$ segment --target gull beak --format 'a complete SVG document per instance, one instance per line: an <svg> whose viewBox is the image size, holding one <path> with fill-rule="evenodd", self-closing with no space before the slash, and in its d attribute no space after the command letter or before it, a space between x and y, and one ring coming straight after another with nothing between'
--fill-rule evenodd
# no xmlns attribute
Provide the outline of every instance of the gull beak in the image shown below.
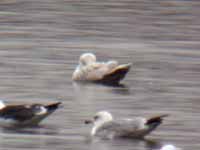
<svg viewBox="0 0 200 150"><path fill-rule="evenodd" d="M85 120L84 123L87 124L92 124L94 122L91 120Z"/></svg>

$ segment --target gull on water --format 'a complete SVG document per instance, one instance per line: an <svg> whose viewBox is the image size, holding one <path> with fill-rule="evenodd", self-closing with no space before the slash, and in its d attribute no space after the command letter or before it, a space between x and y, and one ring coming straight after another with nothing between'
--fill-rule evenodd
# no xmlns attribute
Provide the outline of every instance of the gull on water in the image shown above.
<svg viewBox="0 0 200 150"><path fill-rule="evenodd" d="M81 55L79 59L79 64L76 68L72 76L72 79L75 81L87 81L103 83L110 84L118 84L125 76L130 69L132 64L131 63L119 65L117 61L113 60L106 62L97 62L96 57L93 53L85 53Z"/></svg>
<svg viewBox="0 0 200 150"><path fill-rule="evenodd" d="M33 126L38 125L41 121L52 113L58 108L61 103L62 102L57 102L45 105L41 104L37 104L25 105L22 104L18 105L4 105L6 104L2 101L0 101L0 123L1 121L0 125L3 125L4 127L15 126Z"/></svg>
<svg viewBox="0 0 200 150"><path fill-rule="evenodd" d="M113 117L109 112L105 111L101 111L96 113L92 120L85 120L85 124L89 124L92 123L93 125L91 132L91 136L98 136L98 137L111 139L117 137L139 138L144 138L144 136L145 136L155 129L161 124L164 117L168 116L167 114L154 116L148 119L141 117L137 117L129 119L129 118L118 120L113 119Z"/></svg>
<svg viewBox="0 0 200 150"><path fill-rule="evenodd" d="M180 148L173 146L175 145L167 144L169 145L165 145L159 150L182 150Z"/></svg>

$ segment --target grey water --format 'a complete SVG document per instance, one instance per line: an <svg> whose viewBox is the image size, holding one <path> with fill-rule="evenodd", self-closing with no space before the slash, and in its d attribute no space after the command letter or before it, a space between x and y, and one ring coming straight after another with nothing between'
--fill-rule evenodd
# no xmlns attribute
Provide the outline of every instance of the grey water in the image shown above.
<svg viewBox="0 0 200 150"><path fill-rule="evenodd" d="M0 98L8 104L35 103L49 103L60 100L64 105L41 123L38 128L10 129L0 128L0 150L32 149L43 150L79 149L84 150L120 150L124 149L131 150L155 150L166 144L172 144L187 150L200 150L200 144L200 62L200 2L196 0L114 0L0 0ZM85 125L84 120L90 118L99 110L108 110L117 118L141 116L148 117L159 114L167 113L169 115L160 126L143 140L126 139L108 140L90 139L89 134L91 126ZM116 87L91 84L79 84L72 82L71 75L78 63L79 56L85 52L92 52L96 54L98 60L103 61L114 59L122 63L133 63L131 70L122 82L123 86Z"/></svg>

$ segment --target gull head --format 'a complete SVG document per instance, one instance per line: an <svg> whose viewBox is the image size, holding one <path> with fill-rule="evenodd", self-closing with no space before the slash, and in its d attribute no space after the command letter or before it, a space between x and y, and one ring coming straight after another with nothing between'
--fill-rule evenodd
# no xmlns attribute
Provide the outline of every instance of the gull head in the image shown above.
<svg viewBox="0 0 200 150"><path fill-rule="evenodd" d="M96 62L96 56L92 53L85 53L81 55L79 59L79 64L84 66L92 63Z"/></svg>
<svg viewBox="0 0 200 150"><path fill-rule="evenodd" d="M113 119L112 115L108 112L106 111L100 111L99 113L98 111L94 117L94 124L102 124L106 122L112 121Z"/></svg>
<svg viewBox="0 0 200 150"><path fill-rule="evenodd" d="M94 116L92 120L87 120L86 119L85 124L89 124L92 123L93 125L93 127L91 131L91 135L94 136L99 128L105 124L106 123L113 120L113 118L111 114L109 112L105 111L99 111L101 112L97 112Z"/></svg>
<svg viewBox="0 0 200 150"><path fill-rule="evenodd" d="M4 108L5 107L5 103L1 100L0 101L0 110Z"/></svg>
<svg viewBox="0 0 200 150"><path fill-rule="evenodd" d="M114 120L113 119L112 115L108 112L106 111L101 111L97 112L94 116L92 120L85 120L85 124L89 124L92 123L96 126L98 126L110 121Z"/></svg>

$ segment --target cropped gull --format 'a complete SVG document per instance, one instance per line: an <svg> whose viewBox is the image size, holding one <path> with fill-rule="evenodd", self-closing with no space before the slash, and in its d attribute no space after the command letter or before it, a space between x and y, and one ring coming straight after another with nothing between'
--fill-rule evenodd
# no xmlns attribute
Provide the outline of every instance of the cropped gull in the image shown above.
<svg viewBox="0 0 200 150"><path fill-rule="evenodd" d="M165 145L159 150L182 150L180 148L173 146L175 145L167 144L169 145Z"/></svg>
<svg viewBox="0 0 200 150"><path fill-rule="evenodd" d="M61 103L62 102L57 102L45 105L41 104L21 105L23 104L17 105L4 105L6 104L2 101L0 101L0 116L1 122L0 124L6 127L11 126L33 126L38 125L41 121L52 113L58 108Z"/></svg>
<svg viewBox="0 0 200 150"><path fill-rule="evenodd" d="M96 57L93 53L85 53L81 55L79 59L79 64L75 70L72 76L72 79L75 81L86 81L103 83L110 84L118 84L125 76L130 69L131 67L131 63L119 65L117 61L113 60L106 62L97 62Z"/></svg>
<svg viewBox="0 0 200 150"><path fill-rule="evenodd" d="M85 123L88 124L92 123L93 125L91 132L91 136L96 136L98 137L111 139L117 137L139 138L142 138L158 127L162 122L163 118L164 117L168 116L167 114L155 116L148 119L141 117L132 118L132 119L127 118L119 120L117 120L113 119L113 117L110 112L104 111L99 111L101 112L97 112L97 113L92 120L85 120Z"/></svg>

